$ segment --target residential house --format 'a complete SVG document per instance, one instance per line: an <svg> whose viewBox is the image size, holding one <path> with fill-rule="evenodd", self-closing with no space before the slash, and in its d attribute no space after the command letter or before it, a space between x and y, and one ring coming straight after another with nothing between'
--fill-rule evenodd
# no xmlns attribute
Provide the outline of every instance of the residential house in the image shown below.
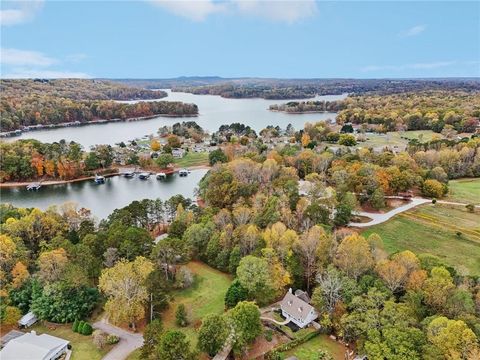
<svg viewBox="0 0 480 360"><path fill-rule="evenodd" d="M0 352L0 358L3 360L54 360L59 359L62 355L66 353L69 345L69 341L53 336L47 334L37 335L35 331L32 331L9 341Z"/></svg>
<svg viewBox="0 0 480 360"><path fill-rule="evenodd" d="M285 319L289 320L298 326L298 327L303 328L307 326L318 317L318 315L313 307L308 303L302 299L303 295L303 292L299 293L299 297L294 294L290 288L281 302L280 307L283 315Z"/></svg>
<svg viewBox="0 0 480 360"><path fill-rule="evenodd" d="M183 158L185 155L185 150L181 148L176 148L172 149L172 156L175 158Z"/></svg>

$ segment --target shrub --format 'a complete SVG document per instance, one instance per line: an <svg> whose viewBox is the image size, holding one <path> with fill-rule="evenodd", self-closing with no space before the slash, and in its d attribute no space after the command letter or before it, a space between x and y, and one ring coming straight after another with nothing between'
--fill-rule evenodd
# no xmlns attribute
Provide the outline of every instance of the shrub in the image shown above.
<svg viewBox="0 0 480 360"><path fill-rule="evenodd" d="M80 320L76 319L73 324L72 327L72 331L74 332L78 332L79 321Z"/></svg>
<svg viewBox="0 0 480 360"><path fill-rule="evenodd" d="M77 331L75 332L82 334L84 323L85 325L85 321L81 320L83 321L79 321L77 328Z"/></svg>
<svg viewBox="0 0 480 360"><path fill-rule="evenodd" d="M104 348L107 343L107 334L101 330L95 330L93 333L93 338L92 340L95 346L99 349L100 349Z"/></svg>
<svg viewBox="0 0 480 360"><path fill-rule="evenodd" d="M89 323L85 322L82 329L82 334L87 336L92 334L93 330L92 326Z"/></svg>
<svg viewBox="0 0 480 360"><path fill-rule="evenodd" d="M467 211L471 213L474 213L475 207L473 204L467 204L466 207Z"/></svg>
<svg viewBox="0 0 480 360"><path fill-rule="evenodd" d="M265 339L269 342L271 342L273 337L273 331L271 330L266 330L265 333Z"/></svg>
<svg viewBox="0 0 480 360"><path fill-rule="evenodd" d="M186 312L185 305L183 304L179 304L177 308L175 316L176 316L176 324L179 326L184 327L188 325L187 315Z"/></svg>
<svg viewBox="0 0 480 360"><path fill-rule="evenodd" d="M107 343L111 345L118 343L120 339L119 338L119 337L113 334L111 334L107 336Z"/></svg>

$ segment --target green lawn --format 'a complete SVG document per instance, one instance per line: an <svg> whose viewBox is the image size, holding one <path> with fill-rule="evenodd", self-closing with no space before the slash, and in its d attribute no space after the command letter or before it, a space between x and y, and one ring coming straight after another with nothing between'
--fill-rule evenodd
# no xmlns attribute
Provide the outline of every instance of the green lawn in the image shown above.
<svg viewBox="0 0 480 360"><path fill-rule="evenodd" d="M467 203L480 204L480 178L475 178L471 179L464 179L452 180L448 182L449 188L449 194L447 200Z"/></svg>
<svg viewBox="0 0 480 360"><path fill-rule="evenodd" d="M187 335L193 345L196 345L197 333L198 327L202 318L209 314L221 314L224 310L224 297L231 282L231 277L200 262L190 262L187 266L195 275L195 281L193 286L188 289L173 292L174 298L169 307L162 315L162 320L166 329L172 328L181 330ZM185 304L190 324L184 328L177 327L175 323L175 313L177 306L181 303Z"/></svg>
<svg viewBox="0 0 480 360"><path fill-rule="evenodd" d="M425 253L430 253L439 257L447 263L459 269L464 269L475 275L480 275L480 215L469 213L462 207L456 207L428 204L398 215L384 223L370 227L362 233L367 236L375 232L381 236L388 252L402 251L408 249L418 254ZM462 233L458 237L457 232Z"/></svg>
<svg viewBox="0 0 480 360"><path fill-rule="evenodd" d="M204 166L208 166L209 164L209 153L207 152L200 152L200 153L189 151L183 158L179 159L175 159L175 164L179 167Z"/></svg>
<svg viewBox="0 0 480 360"><path fill-rule="evenodd" d="M141 351L140 349L136 349L136 350L129 354L129 356L125 359L128 360L141 360Z"/></svg>
<svg viewBox="0 0 480 360"><path fill-rule="evenodd" d="M43 325L38 324L32 327L31 330L35 330L38 334L48 333L47 334L61 338L70 341L72 348L72 353L71 360L100 360L105 354L109 352L112 346L108 346L101 350L96 348L92 341L92 336L87 336L74 333L71 329L71 325L57 325L55 329L51 330Z"/></svg>
<svg viewBox="0 0 480 360"><path fill-rule="evenodd" d="M389 132L386 134L367 134L367 141L358 143L358 146L366 148L370 147L393 146L403 146L407 145L408 141L407 139L421 139L422 142L430 141L434 134L441 136L440 134L437 134L430 130L419 130L417 131L393 132Z"/></svg>
<svg viewBox="0 0 480 360"><path fill-rule="evenodd" d="M332 357L336 360L344 360L345 352L345 348L340 344L331 339L326 335L319 335L300 345L286 352L282 353L286 359L288 356L296 356L300 360L318 360L318 350L320 349L328 351Z"/></svg>

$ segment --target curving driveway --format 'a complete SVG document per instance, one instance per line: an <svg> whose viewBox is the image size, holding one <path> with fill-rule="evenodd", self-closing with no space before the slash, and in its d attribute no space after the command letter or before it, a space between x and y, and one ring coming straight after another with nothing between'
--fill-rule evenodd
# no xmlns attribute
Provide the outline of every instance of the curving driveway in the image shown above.
<svg viewBox="0 0 480 360"><path fill-rule="evenodd" d="M412 198L410 202L404 205L398 207L386 213L374 213L359 211L361 212L355 212L355 216L356 215L364 216L372 219L373 220L365 223L360 223L350 222L348 226L355 227L360 227L358 228L368 227L382 223L388 220L394 216L398 214L411 209L419 205L427 203L431 203L431 199L417 198Z"/></svg>
<svg viewBox="0 0 480 360"><path fill-rule="evenodd" d="M93 328L101 330L107 333L117 335L120 339L118 344L112 348L112 350L105 355L101 360L123 360L127 358L129 354L135 350L143 345L144 340L142 334L133 333L112 325L106 320L102 318L102 320L93 324Z"/></svg>
<svg viewBox="0 0 480 360"><path fill-rule="evenodd" d="M362 228L371 226L379 224L384 222L388 220L394 216L398 214L411 209L419 205L432 202L432 199L428 199L417 197L416 198L412 198L410 202L406 204L392 210L386 213L374 213L359 211L361 212L355 212L355 215L358 215L370 218L373 220L368 222L362 223L350 222L348 226ZM441 204L459 206L465 206L468 204L441 200L437 200L437 204ZM388 198L402 198L395 196L389 196ZM480 208L480 205L475 205L475 208Z"/></svg>

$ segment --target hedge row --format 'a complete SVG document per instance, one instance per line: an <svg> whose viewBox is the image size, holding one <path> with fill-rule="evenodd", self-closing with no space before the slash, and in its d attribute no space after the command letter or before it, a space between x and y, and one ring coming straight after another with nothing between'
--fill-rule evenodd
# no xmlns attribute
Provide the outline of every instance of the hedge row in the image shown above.
<svg viewBox="0 0 480 360"><path fill-rule="evenodd" d="M298 338L295 339L284 344L282 344L276 347L265 354L266 358L269 359L270 357L274 357L274 354L283 352L288 351L313 338L319 335L321 331L317 330L315 331L307 334L302 337Z"/></svg>

